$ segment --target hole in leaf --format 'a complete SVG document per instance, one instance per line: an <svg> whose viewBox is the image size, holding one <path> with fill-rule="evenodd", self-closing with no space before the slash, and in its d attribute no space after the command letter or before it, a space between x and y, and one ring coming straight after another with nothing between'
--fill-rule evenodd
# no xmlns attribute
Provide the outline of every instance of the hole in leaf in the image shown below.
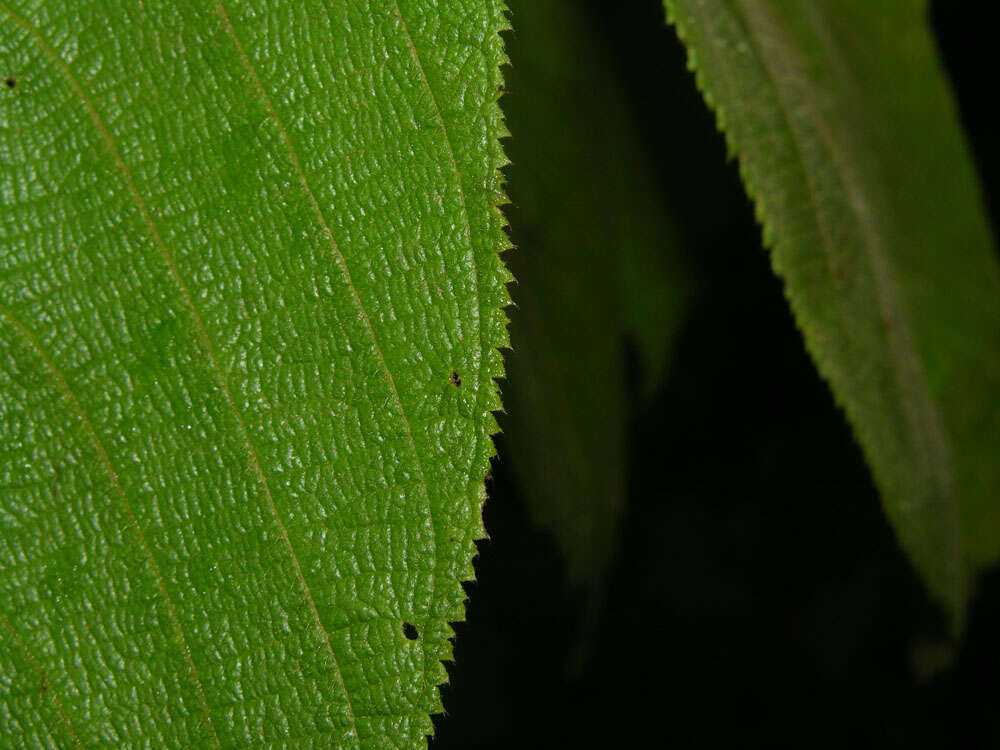
<svg viewBox="0 0 1000 750"><path fill-rule="evenodd" d="M462 387L462 380L457 371L453 370L449 377L449 382L456 387Z"/></svg>
<svg viewBox="0 0 1000 750"><path fill-rule="evenodd" d="M4 85L9 89L14 89L17 85L17 81L16 77L12 76L8 76L4 81Z"/></svg>
<svg viewBox="0 0 1000 750"><path fill-rule="evenodd" d="M419 633L415 625L409 622L403 622L402 628L404 636L409 640L415 640L419 637Z"/></svg>

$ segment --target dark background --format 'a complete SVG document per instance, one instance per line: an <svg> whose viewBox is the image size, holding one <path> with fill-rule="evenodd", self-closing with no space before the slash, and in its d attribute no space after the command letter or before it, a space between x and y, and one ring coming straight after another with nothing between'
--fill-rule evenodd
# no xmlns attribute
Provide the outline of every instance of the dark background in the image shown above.
<svg viewBox="0 0 1000 750"><path fill-rule="evenodd" d="M682 233L700 278L711 279L712 295L696 301L681 335L668 382L651 405L637 406L631 425L630 497L618 556L593 636L581 639L583 597L568 586L553 539L529 524L522 499L505 463L502 437L484 514L490 540L480 544L476 582L468 586L467 622L456 625L455 659L442 695L447 715L436 717L435 748L640 746L1000 748L1000 572L981 579L963 642L950 653L943 622L894 540L859 449L802 346L735 169L686 69L684 51L664 23L660 0L590 0L589 6L612 47L655 169L678 204ZM935 1L933 22L982 178L993 224L1000 227L1000 119L991 108L996 95L998 19L995 2ZM573 661L583 639L584 657Z"/></svg>

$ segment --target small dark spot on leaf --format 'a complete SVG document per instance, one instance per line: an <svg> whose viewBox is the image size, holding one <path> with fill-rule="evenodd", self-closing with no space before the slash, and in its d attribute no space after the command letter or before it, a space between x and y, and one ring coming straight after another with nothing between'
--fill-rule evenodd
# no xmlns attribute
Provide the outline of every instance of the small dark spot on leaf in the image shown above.
<svg viewBox="0 0 1000 750"><path fill-rule="evenodd" d="M402 628L404 636L409 640L415 640L419 637L419 633L415 625L409 622L403 622Z"/></svg>
<svg viewBox="0 0 1000 750"><path fill-rule="evenodd" d="M13 76L9 76L4 80L4 85L9 89L14 89L17 85L17 78Z"/></svg>
<svg viewBox="0 0 1000 750"><path fill-rule="evenodd" d="M456 387L460 388L462 386L462 382L461 378L457 372L453 370L449 377L449 382Z"/></svg>

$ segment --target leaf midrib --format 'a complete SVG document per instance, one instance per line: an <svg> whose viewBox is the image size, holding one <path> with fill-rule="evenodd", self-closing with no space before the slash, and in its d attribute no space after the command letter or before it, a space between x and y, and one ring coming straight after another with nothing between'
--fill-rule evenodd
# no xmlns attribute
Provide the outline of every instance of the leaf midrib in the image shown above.
<svg viewBox="0 0 1000 750"><path fill-rule="evenodd" d="M961 544L954 504L954 481L950 455L941 418L927 388L903 301L899 298L898 283L886 258L880 233L867 207L867 199L840 146L809 96L809 87L795 87L801 95L799 99L831 158L839 183L847 196L851 212L864 236L861 246L866 252L875 282L876 297L881 313L878 320L891 349L889 359L907 420L913 427L914 444L930 464L946 517L951 529L947 535L952 547L948 564L961 566ZM829 262L835 261L835 250L823 212L819 211L814 179L804 156L799 132L793 121L788 94L780 82L769 55L765 54L753 19L765 15L759 22L765 24L775 35L778 46L794 58L795 50L771 7L770 0L763 0L754 8L744 0L734 0L732 4L776 95L787 130L791 136L799 166L805 175L814 216ZM961 569L949 572L962 598Z"/></svg>

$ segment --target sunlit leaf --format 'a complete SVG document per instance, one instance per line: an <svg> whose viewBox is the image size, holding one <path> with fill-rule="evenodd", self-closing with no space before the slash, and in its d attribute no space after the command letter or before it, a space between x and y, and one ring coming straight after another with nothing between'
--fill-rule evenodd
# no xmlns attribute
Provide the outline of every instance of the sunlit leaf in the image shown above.
<svg viewBox="0 0 1000 750"><path fill-rule="evenodd" d="M483 496L505 334L501 167L499 94L504 10L500 0L251 0L247 2L3 0L0 22L0 339L0 734L3 745L147 747L283 745L397 747L424 743L451 651L449 621L461 620Z"/></svg>

